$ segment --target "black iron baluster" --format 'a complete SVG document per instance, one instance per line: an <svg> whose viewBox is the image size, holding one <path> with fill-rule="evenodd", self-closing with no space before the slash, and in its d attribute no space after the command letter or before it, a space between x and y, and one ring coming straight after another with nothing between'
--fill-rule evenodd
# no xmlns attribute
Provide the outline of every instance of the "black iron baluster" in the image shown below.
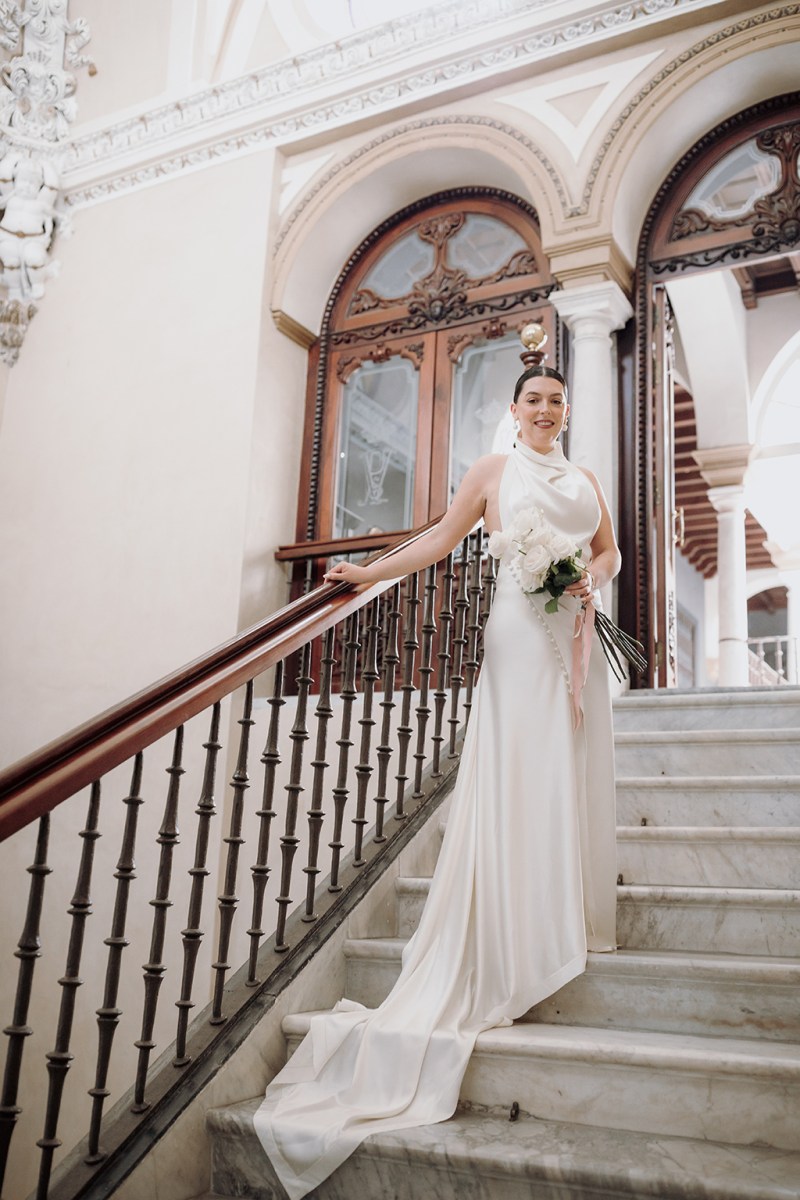
<svg viewBox="0 0 800 1200"><path fill-rule="evenodd" d="M236 893L240 847L245 843L242 833L245 794L249 787L248 765L250 729L254 724L252 717L253 681L249 680L245 687L242 716L238 722L241 729L236 767L231 781L232 799L228 834L223 839L227 846L225 873L222 893L218 896L219 918L219 931L216 961L211 965L215 975L210 1024L219 1024L225 1020L222 1010L224 983L230 964L228 960L233 922L239 901Z"/></svg>
<svg viewBox="0 0 800 1200"><path fill-rule="evenodd" d="M395 810L398 818L404 817L404 796L409 777L407 771L410 742L412 735L411 714L412 698L415 690L414 669L419 642L417 630L417 614L420 603L419 594L419 574L415 573L407 578L406 615L404 630L403 649L402 681L400 689L402 693L401 713L397 731L398 735L398 770L396 776L397 785Z"/></svg>
<svg viewBox="0 0 800 1200"><path fill-rule="evenodd" d="M483 544L483 530L480 528L472 534L473 544L470 564L468 621L467 626L467 653L465 666L466 686L464 702L464 721L465 727L469 720L475 683L480 662L479 655L479 638L481 627L481 608L482 586L481 575Z"/></svg>
<svg viewBox="0 0 800 1200"><path fill-rule="evenodd" d="M357 695L356 686L356 670L359 645L359 610L346 619L345 628L343 674L340 696L342 704L340 735L336 743L339 749L337 781L332 791L334 804L334 817L333 836L329 846L332 852L330 891L337 892L341 890L339 879L340 860L343 847L342 835L345 809L349 792L347 784L349 753L354 743L351 737L352 708Z"/></svg>
<svg viewBox="0 0 800 1200"><path fill-rule="evenodd" d="M322 637L320 694L315 713L317 728L314 759L311 764L313 774L312 785L311 806L307 814L309 826L309 840L307 864L303 871L307 875L305 913L302 919L306 922L317 920L314 910L314 896L317 876L321 873L318 864L321 829L325 814L323 806L323 789L325 774L329 764L326 760L328 724L333 714L331 703L331 684L333 667L336 662L334 648L335 627L330 627Z"/></svg>
<svg viewBox="0 0 800 1200"><path fill-rule="evenodd" d="M95 842L99 838L98 821L101 793L100 782L92 783L85 828L79 833L83 843L75 890L68 913L72 917L64 974L59 981L62 990L54 1050L47 1053L48 1091L43 1136L36 1144L42 1150L36 1200L46 1200L54 1155L61 1142L57 1132L65 1080L74 1056L70 1050L70 1045L77 991L82 983L79 975L86 921L92 911L90 894Z"/></svg>
<svg viewBox="0 0 800 1200"><path fill-rule="evenodd" d="M392 712L396 705L394 698L394 689L397 666L400 660L398 641L398 624L401 616L400 603L400 583L392 586L389 596L383 650L383 697L379 704L383 711L381 727L381 740L377 747L378 770L377 793L375 797L376 817L374 842L386 841L383 831L385 806L388 802L387 787L389 764L393 750L391 743L391 724Z"/></svg>
<svg viewBox="0 0 800 1200"><path fill-rule="evenodd" d="M432 564L426 571L425 596L422 629L420 677L420 685L418 701L416 708L417 722L417 732L416 749L414 754L415 764L413 797L417 798L421 796L422 775L426 756L425 747L427 728L431 712L429 701L430 684L434 671L432 663L433 640L436 632L435 613L435 600L437 588L436 575L436 564Z"/></svg>
<svg viewBox="0 0 800 1200"><path fill-rule="evenodd" d="M206 752L201 793L195 813L198 817L194 862L188 873L192 879L187 915L187 926L182 930L183 950L183 965L180 997L176 1002L178 1013L174 1067L186 1065L191 1059L186 1055L186 1040L190 1010L194 1007L192 993L197 959L203 935L201 920L204 885L209 872L207 861L211 822L216 813L215 794L217 761L221 745L219 738L221 702L213 704L208 741L202 745Z"/></svg>
<svg viewBox="0 0 800 1200"><path fill-rule="evenodd" d="M306 725L307 701L312 680L310 675L311 643L306 643L301 653L300 673L297 678L298 688L296 715L290 736L292 743L292 755L290 769L290 777L285 789L288 795L284 834L281 838L281 875L280 894L276 901L279 906L275 949L280 952L290 947L285 940L285 928L291 899L290 892L293 861L299 841L296 832L299 796L304 789L301 782L304 746L309 737Z"/></svg>
<svg viewBox="0 0 800 1200"><path fill-rule="evenodd" d="M148 962L144 966L144 1003L140 1038L134 1043L139 1051L134 1089L133 1113L144 1112L150 1105L145 1099L146 1082L150 1056L155 1044L152 1038L160 989L166 968L163 958L167 913L173 902L169 899L174 851L179 839L177 820L181 778L184 773L182 764L184 729L181 725L175 731L172 763L165 771L169 776L169 784L162 822L156 842L161 846L155 896L149 903L155 909Z"/></svg>
<svg viewBox="0 0 800 1200"><path fill-rule="evenodd" d="M455 578L453 553L451 552L445 561L445 569L443 575L443 586L442 603L439 615L439 643L437 653L438 666L437 685L434 695L434 731L432 736L433 750L432 773L435 777L441 774L441 751L444 740L443 728L450 663L450 646L453 622L453 585Z"/></svg>
<svg viewBox="0 0 800 1200"><path fill-rule="evenodd" d="M483 576L483 591L480 620L481 624L481 636L479 640L478 654L479 664L483 659L483 634L488 617L491 610L496 584L496 563L494 558L490 553L486 559L486 564Z"/></svg>
<svg viewBox="0 0 800 1200"><path fill-rule="evenodd" d="M469 606L469 600L467 591L469 571L469 536L462 541L458 586L455 603L455 616L453 642L453 656L451 676L451 692L450 715L448 719L449 731L449 744L448 757L456 757L455 748L459 725L458 710L462 687L464 683L464 650L467 644L466 625L466 617Z"/></svg>
<svg viewBox="0 0 800 1200"><path fill-rule="evenodd" d="M125 936L130 888L136 876L134 859L139 810L143 802L141 791L143 755L140 751L134 758L129 794L123 800L126 810L121 849L115 872L117 883L110 935L104 942L108 949L103 1005L97 1011L98 1033L98 1050L95 1083L88 1093L92 1098L92 1105L86 1162L92 1164L101 1161L105 1156L99 1146L101 1123L104 1104L110 1093L106 1085L113 1043L122 1010L117 1005L123 952L129 943Z"/></svg>
<svg viewBox="0 0 800 1200"><path fill-rule="evenodd" d="M40 929L46 876L53 870L46 864L51 819L49 813L40 817L33 863L27 870L31 878L25 921L15 954L20 961L12 1022L3 1031L9 1038L8 1049L4 1072L2 1096L0 1100L0 1192L2 1187L8 1160L11 1139L19 1116L22 1110L17 1101L25 1039L34 1032L27 1023L36 961L40 956Z"/></svg>
<svg viewBox="0 0 800 1200"><path fill-rule="evenodd" d="M377 652L378 640L381 630L379 599L375 598L369 606L366 622L365 647L362 665L362 685L363 701L362 714L358 721L361 731L359 762L356 766L357 788L356 814L352 821L356 827L354 846L354 866L364 865L363 850L363 836L367 820L366 816L367 788L373 769L370 759L372 729L376 723L373 715L373 701L375 684L379 678L377 663Z"/></svg>
<svg viewBox="0 0 800 1200"><path fill-rule="evenodd" d="M252 867L253 887L253 901L251 927L247 932L250 939L249 963L247 984L254 987L257 982L257 960L260 942L264 935L262 924L265 891L271 869L268 864L272 822L276 815L274 807L274 793L277 768L281 761L278 746L280 710L285 703L283 696L284 660L276 664L272 695L268 701L270 708L270 718L266 743L261 759L264 766L264 783L261 808L256 814L259 819L259 833L256 864Z"/></svg>

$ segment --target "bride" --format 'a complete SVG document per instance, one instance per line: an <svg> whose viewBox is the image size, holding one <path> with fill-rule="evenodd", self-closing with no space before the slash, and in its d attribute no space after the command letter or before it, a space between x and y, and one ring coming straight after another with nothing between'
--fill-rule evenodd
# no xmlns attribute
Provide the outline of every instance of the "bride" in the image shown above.
<svg viewBox="0 0 800 1200"><path fill-rule="evenodd" d="M615 950L615 834L613 745L607 664L585 616L620 569L620 557L606 501L594 475L567 462L558 440L569 415L565 380L555 369L539 365L527 369L516 383L511 410L518 434L510 455L487 454L470 468L448 512L434 529L399 553L367 566L338 563L326 577L361 585L418 571L446 556L482 517L488 532L505 530L520 509L538 507L553 527L581 549L585 569L551 614L544 611L544 596L525 594L509 553L500 564L495 599L484 633L484 657L442 848L419 927L404 950L401 974L388 998L374 1011L344 1000L332 1013L312 1017L308 1036L269 1087L254 1120L256 1132L290 1200L299 1200L331 1174L368 1135L443 1121L456 1110L461 1082L478 1034L513 1021L584 970L587 950Z"/></svg>

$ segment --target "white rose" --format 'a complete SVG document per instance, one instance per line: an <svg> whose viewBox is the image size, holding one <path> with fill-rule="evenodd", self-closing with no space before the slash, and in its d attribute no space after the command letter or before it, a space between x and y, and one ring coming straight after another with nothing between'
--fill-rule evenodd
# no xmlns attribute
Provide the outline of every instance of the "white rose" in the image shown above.
<svg viewBox="0 0 800 1200"><path fill-rule="evenodd" d="M543 544L539 543L530 547L523 556L522 570L525 575L539 578L535 586L541 586L541 578L547 571L552 560L549 551Z"/></svg>
<svg viewBox="0 0 800 1200"><path fill-rule="evenodd" d="M488 542L488 550L489 554L496 558L502 558L507 551L511 543L511 537L509 533L501 530L495 530L490 536Z"/></svg>
<svg viewBox="0 0 800 1200"><path fill-rule="evenodd" d="M518 511L514 516L511 526L515 541L540 541L543 530L543 518L540 508L526 508Z"/></svg>
<svg viewBox="0 0 800 1200"><path fill-rule="evenodd" d="M553 561L558 562L571 557L576 553L576 545L568 536L556 532L549 541L550 549L552 553Z"/></svg>

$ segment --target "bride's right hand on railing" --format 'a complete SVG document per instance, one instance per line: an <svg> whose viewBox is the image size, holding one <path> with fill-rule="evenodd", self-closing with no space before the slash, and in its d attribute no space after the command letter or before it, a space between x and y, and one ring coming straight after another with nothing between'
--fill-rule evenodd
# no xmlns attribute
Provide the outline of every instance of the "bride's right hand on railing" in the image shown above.
<svg viewBox="0 0 800 1200"><path fill-rule="evenodd" d="M323 574L323 581L334 583L344 581L363 588L379 580L380 576L375 566L363 566L345 561L340 561Z"/></svg>

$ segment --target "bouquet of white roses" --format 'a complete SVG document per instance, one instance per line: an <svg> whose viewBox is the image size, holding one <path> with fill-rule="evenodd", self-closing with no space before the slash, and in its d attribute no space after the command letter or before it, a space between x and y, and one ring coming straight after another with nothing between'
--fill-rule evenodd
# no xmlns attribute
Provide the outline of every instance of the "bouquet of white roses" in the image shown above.
<svg viewBox="0 0 800 1200"><path fill-rule="evenodd" d="M519 510L506 530L496 531L489 536L488 553L508 563L526 595L548 592L551 598L545 603L545 611L552 614L559 608L558 601L566 588L580 579L586 569L581 561L582 551L565 535L555 530L537 506ZM647 665L642 644L615 625L601 609L593 613L593 625L599 637L603 651L616 677L622 681L624 675L622 657L638 672L643 672Z"/></svg>
<svg viewBox="0 0 800 1200"><path fill-rule="evenodd" d="M585 569L580 561L582 552L569 537L555 530L537 506L519 510L506 530L492 532L488 544L489 553L508 562L516 561L520 574L520 583L524 592L538 594L546 592L551 596L545 605L545 612L555 613L559 607L558 601L568 586L579 581Z"/></svg>

